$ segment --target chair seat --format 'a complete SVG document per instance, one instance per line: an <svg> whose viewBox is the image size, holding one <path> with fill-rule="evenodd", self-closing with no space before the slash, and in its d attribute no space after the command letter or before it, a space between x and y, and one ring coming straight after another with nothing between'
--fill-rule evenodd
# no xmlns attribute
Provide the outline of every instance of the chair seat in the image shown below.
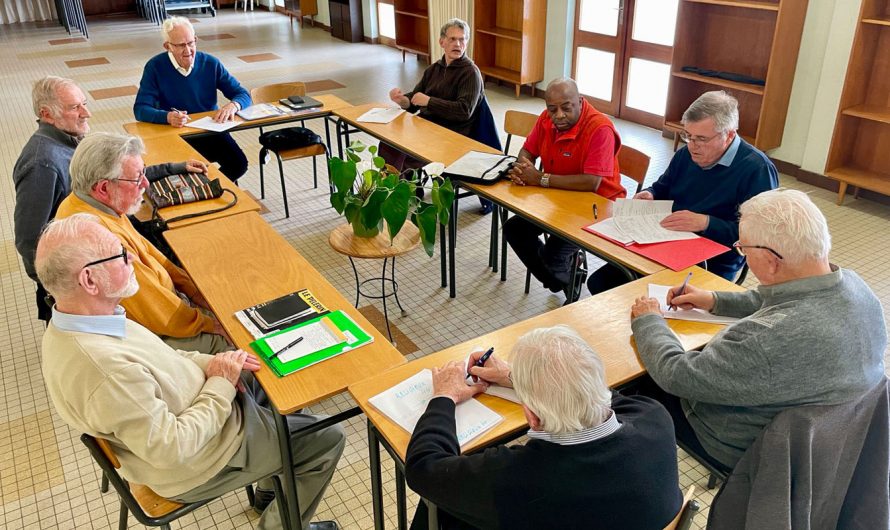
<svg viewBox="0 0 890 530"><path fill-rule="evenodd" d="M182 507L183 505L174 501L161 497L149 487L145 485L131 483L130 488L132 495L143 509L145 513L154 518L160 518Z"/></svg>
<svg viewBox="0 0 890 530"><path fill-rule="evenodd" d="M282 160L289 160L311 156L323 155L326 153L324 145L319 144L292 149L277 151Z"/></svg>

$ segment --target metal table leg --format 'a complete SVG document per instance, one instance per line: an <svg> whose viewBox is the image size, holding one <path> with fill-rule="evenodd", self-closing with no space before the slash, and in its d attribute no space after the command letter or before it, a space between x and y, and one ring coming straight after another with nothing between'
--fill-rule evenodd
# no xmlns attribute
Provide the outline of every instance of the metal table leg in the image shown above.
<svg viewBox="0 0 890 530"><path fill-rule="evenodd" d="M375 530L385 530L385 517L383 509L383 499L381 469L380 452L378 442L377 432L371 421L367 419L369 458L369 462L371 481L372 504Z"/></svg>

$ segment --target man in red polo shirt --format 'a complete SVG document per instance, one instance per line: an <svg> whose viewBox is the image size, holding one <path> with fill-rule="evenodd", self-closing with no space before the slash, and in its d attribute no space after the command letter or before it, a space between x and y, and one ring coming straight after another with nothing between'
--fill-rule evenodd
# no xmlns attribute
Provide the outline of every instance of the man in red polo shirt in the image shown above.
<svg viewBox="0 0 890 530"><path fill-rule="evenodd" d="M612 200L627 195L621 184L617 155L621 144L619 135L609 118L598 111L580 96L575 80L560 77L548 84L545 94L546 110L540 115L531 133L527 138L509 175L515 185L527 185L593 192ZM534 276L553 292L565 291L568 303L577 299L584 278L570 286L572 262L578 247L553 234L544 243L541 239L544 230L520 216L515 216L504 224L504 238ZM541 158L543 172L536 169L533 162Z"/></svg>

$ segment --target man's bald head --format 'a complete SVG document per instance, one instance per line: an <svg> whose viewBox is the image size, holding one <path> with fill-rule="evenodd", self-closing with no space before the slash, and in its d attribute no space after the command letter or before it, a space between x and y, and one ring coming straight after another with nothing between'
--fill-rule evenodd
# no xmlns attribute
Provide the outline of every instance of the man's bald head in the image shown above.
<svg viewBox="0 0 890 530"><path fill-rule="evenodd" d="M101 224L96 216L83 213L50 222L44 229L37 246L35 258L35 267L41 283L50 294L57 298L69 296L76 291L79 284L79 273L87 263L104 257L114 252L120 252L120 240Z"/></svg>
<svg viewBox="0 0 890 530"><path fill-rule="evenodd" d="M569 78L557 78L550 82L547 87L545 93L546 108L551 120L559 131L565 131L572 128L580 118L583 105L576 82Z"/></svg>

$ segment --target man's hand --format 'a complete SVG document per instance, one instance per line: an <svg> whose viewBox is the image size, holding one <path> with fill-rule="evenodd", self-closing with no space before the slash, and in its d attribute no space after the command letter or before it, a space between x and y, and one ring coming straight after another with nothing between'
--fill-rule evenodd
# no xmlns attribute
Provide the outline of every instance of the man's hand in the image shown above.
<svg viewBox="0 0 890 530"><path fill-rule="evenodd" d="M260 368L254 357L250 364L247 364L249 355L241 349L217 353L210 361L205 369L205 374L208 379L212 377L222 377L229 381L233 386L238 387L241 370L247 365L251 367L256 363L256 369Z"/></svg>
<svg viewBox="0 0 890 530"><path fill-rule="evenodd" d="M521 185L532 185L539 186L543 173L537 170L531 162L525 159L518 159L514 164L508 175L508 176L514 184Z"/></svg>
<svg viewBox="0 0 890 530"><path fill-rule="evenodd" d="M703 231L708 227L709 221L709 216L692 212L687 210L682 210L673 213L664 218L660 223L662 227L669 230L699 232Z"/></svg>
<svg viewBox="0 0 890 530"><path fill-rule="evenodd" d="M642 200L654 200L654 196L651 191L645 190L641 191L633 196L633 199Z"/></svg>
<svg viewBox="0 0 890 530"><path fill-rule="evenodd" d="M167 113L167 122L171 125L178 128L186 125L190 120L187 111L176 111L171 111Z"/></svg>
<svg viewBox="0 0 890 530"><path fill-rule="evenodd" d="M217 111L213 119L214 122L221 123L231 121L238 109L237 105L233 102L229 102L218 110Z"/></svg>
<svg viewBox="0 0 890 530"><path fill-rule="evenodd" d="M483 392L488 388L488 384L484 382L468 385L466 382L466 367L462 362L452 361L441 368L432 368L433 396L444 396L448 397L458 404L478 394Z"/></svg>
<svg viewBox="0 0 890 530"><path fill-rule="evenodd" d="M715 304L714 292L697 288L687 283L683 294L678 294L682 285L675 286L668 291L666 303L675 307L686 310L696 308L711 311Z"/></svg>
<svg viewBox="0 0 890 530"><path fill-rule="evenodd" d="M411 104L421 107L425 107L428 105L430 98L429 96L421 92L417 92L412 96L411 100Z"/></svg>
<svg viewBox="0 0 890 530"><path fill-rule="evenodd" d="M660 303L655 298L647 297L638 297L635 301L631 309L631 317L633 319L646 314L656 314L661 315Z"/></svg>
<svg viewBox="0 0 890 530"><path fill-rule="evenodd" d="M404 109L410 107L411 102L403 93L400 88L394 88L390 90L389 95L390 99Z"/></svg>
<svg viewBox="0 0 890 530"><path fill-rule="evenodd" d="M190 173L196 173L207 174L207 165L203 162L198 160L190 159L185 161L186 171Z"/></svg>
<svg viewBox="0 0 890 530"><path fill-rule="evenodd" d="M493 355L489 357L484 366L481 367L475 366L476 361L485 353L480 350L472 352L466 372L486 382L510 388L514 387L510 378L511 368L509 364Z"/></svg>

